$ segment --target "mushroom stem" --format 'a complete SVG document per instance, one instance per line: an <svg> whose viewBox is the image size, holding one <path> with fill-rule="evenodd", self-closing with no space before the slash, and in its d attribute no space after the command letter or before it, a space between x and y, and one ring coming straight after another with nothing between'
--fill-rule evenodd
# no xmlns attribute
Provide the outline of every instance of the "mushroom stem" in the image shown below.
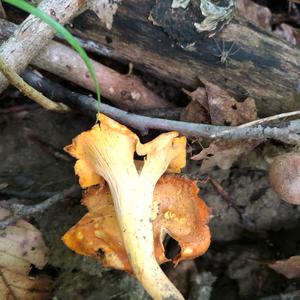
<svg viewBox="0 0 300 300"><path fill-rule="evenodd" d="M184 167L186 156L185 151L186 141L185 137L178 137L178 132L171 132L162 134L153 140L145 144L141 144L137 136L127 128L121 125L104 115L99 115L100 124L96 124L91 130L83 133L74 139L72 144L64 149L79 160L75 163L75 171L80 177L80 185L86 187L99 183L100 178L104 178L110 188L125 248L134 273L151 296L157 300L180 300L185 299L164 274L156 260L154 252L154 241L152 223L152 203L154 187L162 174L168 169L178 173ZM134 152L145 159L142 169L137 169L134 160ZM82 169L87 169L87 173L83 175Z"/></svg>
<svg viewBox="0 0 300 300"><path fill-rule="evenodd" d="M156 260L154 252L154 244L152 223L151 219L152 201L154 186L151 186L147 183L139 182L141 183L131 187L131 189L122 190L111 187L115 207L119 224L122 232L123 240L133 271L137 278L142 284L151 297L156 300L184 300L183 296L179 292L163 272Z"/></svg>

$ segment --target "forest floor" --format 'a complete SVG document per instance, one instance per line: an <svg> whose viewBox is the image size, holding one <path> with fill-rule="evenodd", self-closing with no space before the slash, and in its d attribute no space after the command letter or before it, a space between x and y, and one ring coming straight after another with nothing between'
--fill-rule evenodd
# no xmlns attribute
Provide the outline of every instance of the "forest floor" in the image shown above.
<svg viewBox="0 0 300 300"><path fill-rule="evenodd" d="M267 263L273 260L288 257L299 251L300 241L299 231L300 207L288 204L281 200L271 188L268 181L267 164L264 154L274 145L268 143L242 158L229 170L214 170L209 174L217 179L230 195L238 211L225 201L209 183L201 185L201 196L212 210L212 216L209 224L213 241L209 251L193 263L185 261L176 268L166 265L165 269L186 296L192 291L195 273L199 275L201 285L210 287L213 282L212 299L255 299L259 299L265 295L278 294L299 289L300 285L296 280L289 280L268 268ZM0 192L2 198L13 197L16 191L25 193L24 199L36 194L41 194L29 203L37 203L44 199L43 192L58 192L77 182L73 169L74 161L60 150L71 142L72 138L92 125L93 121L79 114L67 115L52 113L35 106L32 110L0 115L0 134L1 138L0 153L2 159L0 177L1 182L7 183L8 187ZM59 299L147 299L146 295L134 278L121 272L105 269L96 261L75 254L66 247L61 240L62 235L82 217L86 210L80 203L80 195L67 201L56 204L43 214L30 217L30 222L38 227L42 232L50 253L49 265L44 271L55 279L54 296ZM183 174L194 174L198 167L196 162L190 160ZM243 221L238 215L242 213Z"/></svg>
<svg viewBox="0 0 300 300"><path fill-rule="evenodd" d="M229 202L225 200L209 181L205 182L205 176L197 177L200 161L189 160L182 174L199 180L200 194L210 208L212 213L209 225L212 237L212 243L206 254L192 261L183 262L175 269L169 262L162 267L187 299L195 300L244 299L267 300L300 299L300 280L286 278L268 267L269 262L295 255L300 253L300 206L291 205L281 200L271 187L268 178L268 170L271 153L285 152L289 148L278 142L269 141L262 144L250 153L241 156L229 170L222 170L216 167L210 170L209 175L220 183L222 187L230 196ZM60 114L47 111L32 103L11 88L2 95L0 107L0 183L5 183L5 188L0 188L0 200L11 198L26 199L25 204L34 204L42 201L50 195L63 190L78 182L73 170L74 160L61 150L79 133L88 129L94 124L94 120L79 113ZM103 268L97 261L75 254L65 246L61 239L62 235L84 215L87 210L80 204L81 194L56 204L42 214L37 214L29 218L29 222L41 230L50 254L48 265L41 271L33 269L32 274L42 273L51 277L54 281L53 299L75 300L122 299L150 299L136 280L131 276L123 272ZM272 4L267 1L257 1L280 12L281 6ZM178 97L179 93L173 87L163 86ZM166 247L171 249L177 246L171 239ZM155 136L159 131L150 131ZM143 77L144 82L149 77ZM211 293L211 297L205 296Z"/></svg>

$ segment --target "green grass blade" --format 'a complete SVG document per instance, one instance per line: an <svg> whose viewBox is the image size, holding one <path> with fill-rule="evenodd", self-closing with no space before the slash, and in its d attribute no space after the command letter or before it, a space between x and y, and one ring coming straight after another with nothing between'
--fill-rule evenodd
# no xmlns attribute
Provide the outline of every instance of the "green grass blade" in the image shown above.
<svg viewBox="0 0 300 300"><path fill-rule="evenodd" d="M19 8L39 18L49 25L64 37L68 42L78 53L84 62L90 73L96 87L96 91L98 103L98 114L100 111L100 106L101 100L99 83L95 73L94 69L88 56L84 49L80 45L79 43L73 35L59 23L51 17L42 11L28 3L22 0L3 0L3 1Z"/></svg>

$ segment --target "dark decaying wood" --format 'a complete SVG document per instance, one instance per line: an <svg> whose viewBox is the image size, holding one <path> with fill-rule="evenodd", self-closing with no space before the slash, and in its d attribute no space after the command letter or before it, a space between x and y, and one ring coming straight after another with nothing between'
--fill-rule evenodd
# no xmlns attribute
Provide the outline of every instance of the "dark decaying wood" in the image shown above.
<svg viewBox="0 0 300 300"><path fill-rule="evenodd" d="M163 5L159 1L149 0L140 1L134 0L127 0L122 3L115 16L112 31L107 30L92 12L87 12L75 19L74 24L74 32L83 39L92 40L97 43L103 54L117 59L123 62L134 62L134 68L151 74L165 81L176 85L181 88L195 89L199 84L198 77L219 85L242 100L249 94L256 99L259 116L264 116L300 109L300 50L268 32L242 19L235 17L232 22L213 38L208 38L208 33L198 33L192 23L202 20L199 8L193 1L186 11L170 10L171 0L164 0ZM220 61L221 52L216 44L216 40L221 48L223 40L227 51L234 42L232 53L239 49L235 54L230 54L224 65ZM152 9L152 18L161 26L155 26L148 18Z"/></svg>

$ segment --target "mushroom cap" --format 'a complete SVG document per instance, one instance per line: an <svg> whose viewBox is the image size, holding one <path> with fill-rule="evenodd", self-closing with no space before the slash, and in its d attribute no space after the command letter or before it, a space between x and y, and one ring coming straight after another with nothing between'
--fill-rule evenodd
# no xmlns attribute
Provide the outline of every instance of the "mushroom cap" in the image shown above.
<svg viewBox="0 0 300 300"><path fill-rule="evenodd" d="M269 179L272 186L282 200L292 204L300 205L300 153L288 153L276 157L271 166L269 172Z"/></svg>
<svg viewBox="0 0 300 300"><path fill-rule="evenodd" d="M153 230L151 219L153 191L157 182L163 173L169 169L177 172L185 166L186 144L186 137L178 137L178 132L170 132L162 134L147 144L141 144L138 137L126 127L100 113L99 118L100 124L96 124L92 129L78 135L65 150L78 159L74 170L79 176L82 187L89 187L101 182L103 177L109 187L112 196L105 192L107 201L99 204L101 197L96 197L95 193L106 188L100 185L99 190L89 189L84 202L90 209L89 213L72 229L63 238L67 245L80 253L100 258L105 265L134 272L137 278L154 299L166 298L183 299L179 292L168 279L159 267L155 257ZM144 160L142 168L138 170L133 158L135 153L143 156Z"/></svg>
<svg viewBox="0 0 300 300"><path fill-rule="evenodd" d="M104 183L103 177L107 179L105 175L106 168L116 167L131 163L131 168L134 168L133 156L138 137L126 127L111 119L103 114L99 114L98 117L100 124L95 124L91 129L80 134L72 140L72 144L65 147L64 150L74 157L78 159L75 165L75 174L79 176L79 182L82 188L86 188L93 185Z"/></svg>
<svg viewBox="0 0 300 300"><path fill-rule="evenodd" d="M63 236L63 241L67 246L78 254L92 257L100 260L104 266L108 266L113 268L128 271L132 270L122 241L122 237L116 216L111 194L107 185L104 185L91 187L86 190L83 197L82 202L88 209L89 212L84 215L84 217Z"/></svg>
<svg viewBox="0 0 300 300"><path fill-rule="evenodd" d="M152 174L157 174L157 180L166 169L170 172L179 172L185 166L186 160L186 137L178 137L178 132L175 131L162 134L153 140L144 144L140 143L138 136L125 126L100 113L98 116L100 123L95 125L91 129L80 134L72 140L72 143L63 149L78 160L75 164L75 174L79 176L79 182L82 188L86 188L95 185L104 183L103 177L106 181L112 178L111 169L120 173L122 169L126 173L136 173L136 168L133 159L135 151L138 155L145 156L145 165L151 164Z"/></svg>
<svg viewBox="0 0 300 300"><path fill-rule="evenodd" d="M180 247L180 252L173 260L176 266L181 260L192 259L204 254L209 247L211 240L210 232L207 224L209 220L210 210L202 199L198 196L199 192L197 181L191 180L184 177L169 174L161 177L155 188L153 198L153 207L159 207L157 214L153 221L153 227L156 255L159 261L165 259L165 250L162 242L166 233L170 235L173 239L177 241Z"/></svg>
<svg viewBox="0 0 300 300"><path fill-rule="evenodd" d="M190 180L180 176L169 174L171 175L164 175L156 184L153 197L152 218L153 226L155 257L160 264L169 260L166 258L163 243L166 232L178 242L181 249L180 253L173 260L176 266L180 261L187 259L192 259L205 253L210 245L210 232L207 225L210 210L205 203L198 195L199 190L195 181ZM122 241L122 237L115 213L112 198L107 185L89 188L84 195L82 202L87 207L89 212L74 226L63 236L64 243L70 248L79 254L91 256L101 261L104 266L123 270L131 272L131 267Z"/></svg>

